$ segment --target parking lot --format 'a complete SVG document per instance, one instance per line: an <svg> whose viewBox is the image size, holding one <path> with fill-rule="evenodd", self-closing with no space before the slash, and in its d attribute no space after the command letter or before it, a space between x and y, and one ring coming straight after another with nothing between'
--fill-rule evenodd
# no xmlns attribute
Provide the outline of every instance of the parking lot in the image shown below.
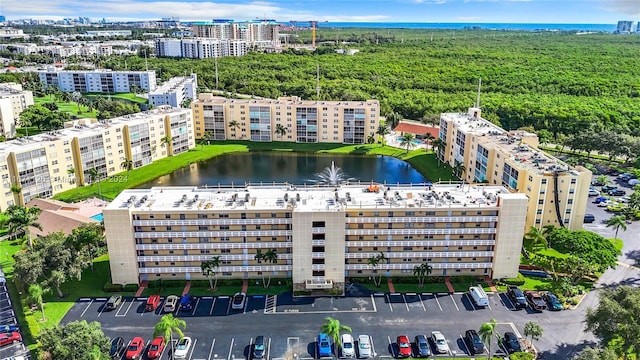
<svg viewBox="0 0 640 360"><path fill-rule="evenodd" d="M489 294L489 307L478 308L467 294L423 293L374 293L367 296L350 297L294 298L289 294L265 296L249 296L243 310L231 310L230 298L225 296L215 297L211 296L197 297L192 310L184 312L176 310L174 315L185 320L188 325L184 335L192 337L193 342L188 359L248 359L254 337L260 335L265 336L267 359L278 359L294 353L302 360L317 358L315 340L325 317L330 316L339 319L342 324L352 327L354 337L363 333L370 336L373 351L378 358L397 357L396 339L397 335L407 335L412 340L418 334L429 336L432 330L441 331L447 339L451 350L459 355L469 353L463 338L466 329L478 329L481 324L493 318L497 319L499 335L509 330L521 337L524 325L527 321L535 321L541 324L558 321L577 322L571 319L571 311L536 313L527 309L516 311L505 294ZM141 335L148 345L153 336L153 328L163 314L161 304L154 312L144 312L146 297L135 298L127 297L114 311L105 311L106 298L81 298L66 315L62 322L77 320L99 321L108 337L121 336L127 341ZM498 341L494 341L492 346L495 351ZM167 349L162 358L168 358Z"/></svg>
<svg viewBox="0 0 640 360"><path fill-rule="evenodd" d="M0 285L0 325L13 325L18 324L15 315L12 303L4 283ZM0 348L0 359L10 358L11 356L26 355L27 352L23 343L21 342L16 342Z"/></svg>

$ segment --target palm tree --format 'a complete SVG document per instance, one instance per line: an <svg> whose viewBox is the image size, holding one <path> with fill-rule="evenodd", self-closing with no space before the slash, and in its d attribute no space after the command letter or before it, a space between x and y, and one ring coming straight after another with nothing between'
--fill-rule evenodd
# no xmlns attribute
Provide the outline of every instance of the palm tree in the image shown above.
<svg viewBox="0 0 640 360"><path fill-rule="evenodd" d="M432 148L436 153L436 158L437 158L439 162L444 161L443 155L446 147L446 142L440 138L436 138L431 142L432 146Z"/></svg>
<svg viewBox="0 0 640 360"><path fill-rule="evenodd" d="M75 180L75 175L76 171L75 168L69 168L68 170L67 168L67 173L69 176L69 183L71 184L75 184L76 178Z"/></svg>
<svg viewBox="0 0 640 360"><path fill-rule="evenodd" d="M22 188L20 185L16 184L12 184L10 188L11 192L14 194L15 202L19 205L24 205L24 200L21 194L22 192Z"/></svg>
<svg viewBox="0 0 640 360"><path fill-rule="evenodd" d="M278 135L280 140L282 140L282 138L287 132L286 128L282 125L277 123L275 131L276 135Z"/></svg>
<svg viewBox="0 0 640 360"><path fill-rule="evenodd" d="M46 320L45 319L44 307L42 306L44 305L43 296L45 292L40 285L36 284L34 284L29 286L28 291L31 298L36 304L40 307L42 315L42 321Z"/></svg>
<svg viewBox="0 0 640 360"><path fill-rule="evenodd" d="M598 182L604 185L607 185L612 183L612 182L607 175L603 174L600 174L602 175L598 175L595 179L597 183Z"/></svg>
<svg viewBox="0 0 640 360"><path fill-rule="evenodd" d="M458 178L462 178L462 176L466 170L466 168L463 163L457 160L455 160L453 170L454 173Z"/></svg>
<svg viewBox="0 0 640 360"><path fill-rule="evenodd" d="M413 141L415 140L415 135L411 133L404 133L400 139L399 139L401 147L405 148L407 153L408 153L410 149L414 148L416 146Z"/></svg>
<svg viewBox="0 0 640 360"><path fill-rule="evenodd" d="M201 146L201 149L204 150L204 146L205 144L209 144L211 137L213 137L214 133L211 131L205 131L202 136L198 141Z"/></svg>
<svg viewBox="0 0 640 360"><path fill-rule="evenodd" d="M389 130L387 126L381 124L376 131L376 133L379 137L379 141L384 148L385 141L384 143L384 140L385 137L388 133L389 135Z"/></svg>
<svg viewBox="0 0 640 360"><path fill-rule="evenodd" d="M492 358L491 343L492 339L496 336L496 326L497 322L495 319L491 319L489 322L482 324L478 332L481 337L483 342L487 344L488 354L490 360Z"/></svg>
<svg viewBox="0 0 640 360"><path fill-rule="evenodd" d="M153 337L164 336L165 342L170 341L172 348L171 356L173 356L174 351L173 336L174 332L178 335L180 339L184 337L183 329L186 329L186 323L184 320L174 317L173 314L163 315L159 322L155 325Z"/></svg>
<svg viewBox="0 0 640 360"><path fill-rule="evenodd" d="M168 149L168 155L170 156L172 155L172 151L171 146L172 140L171 136L167 135L163 137L162 137L160 141L161 142L161 146L165 147L165 145Z"/></svg>
<svg viewBox="0 0 640 360"><path fill-rule="evenodd" d="M272 264L277 264L278 260L278 258L276 249L271 249L266 252L267 253L261 254L261 260ZM263 277L263 286L267 289L270 285L272 271L269 271L269 276L266 282L265 282Z"/></svg>
<svg viewBox="0 0 640 360"><path fill-rule="evenodd" d="M540 229L533 226L531 226L529 230L524 236L525 239L531 241L531 249L535 249L537 245L539 245L545 248L549 247L548 246L548 242L544 234L543 230Z"/></svg>
<svg viewBox="0 0 640 360"><path fill-rule="evenodd" d="M430 275L433 269L431 265L427 262L423 263L423 264L414 266L413 271L414 276L417 276L419 280L419 287L423 287L424 285L424 281L426 276Z"/></svg>
<svg viewBox="0 0 640 360"><path fill-rule="evenodd" d="M132 159L126 159L126 158L121 162L120 166L122 169L127 171L127 180L129 176L129 172L133 169L133 163Z"/></svg>
<svg viewBox="0 0 640 360"><path fill-rule="evenodd" d="M9 234L16 234L24 231L30 247L34 247L31 238L29 228L32 227L42 230L42 226L37 222L41 209L37 207L25 208L27 207L16 205L11 205L6 209L5 214L7 215L6 226L7 224Z"/></svg>
<svg viewBox="0 0 640 360"><path fill-rule="evenodd" d="M78 112L76 113L80 114L81 112L81 105L80 101L83 97L81 93L76 91L75 91L70 95L69 96L70 100L72 100L77 103ZM67 94L66 92L65 94Z"/></svg>
<svg viewBox="0 0 640 360"><path fill-rule="evenodd" d="M377 270L377 268L386 258L383 252L378 252L380 253L370 258L369 257L367 261L369 266L370 266L375 270ZM379 277L377 282L376 284L376 279L373 275L374 285L380 287L381 283L382 274L380 272Z"/></svg>
<svg viewBox="0 0 640 360"><path fill-rule="evenodd" d="M606 227L612 227L615 231L615 239L617 239L619 230L621 229L626 232L627 228L626 220L625 216L619 215L617 215L612 217L606 221Z"/></svg>
<svg viewBox="0 0 640 360"><path fill-rule="evenodd" d="M375 142L375 135L374 133L370 133L367 138L367 143L370 144L374 144Z"/></svg>
<svg viewBox="0 0 640 360"><path fill-rule="evenodd" d="M240 128L240 124L235 120L233 120L229 122L228 125L232 132L234 139L237 138L235 131Z"/></svg>
<svg viewBox="0 0 640 360"><path fill-rule="evenodd" d="M427 150L431 145L431 150L433 150L433 142L436 138L428 132L423 135L424 142L427 144Z"/></svg>
<svg viewBox="0 0 640 360"><path fill-rule="evenodd" d="M100 175L98 169L94 167L94 168L89 169L89 175L91 183L93 183L97 178L97 181L99 196L101 196Z"/></svg>
<svg viewBox="0 0 640 360"><path fill-rule="evenodd" d="M220 256L214 256L209 260L203 261L201 265L201 269L205 274L209 281L210 287L213 291L217 286L217 271L219 267ZM215 279L215 284L212 284L211 275L213 275Z"/></svg>
<svg viewBox="0 0 640 360"><path fill-rule="evenodd" d="M331 317L327 317L321 327L320 331L326 334L333 339L334 343L339 347L341 346L340 336L341 332L346 332L351 333L352 329L348 326L341 324L339 320Z"/></svg>

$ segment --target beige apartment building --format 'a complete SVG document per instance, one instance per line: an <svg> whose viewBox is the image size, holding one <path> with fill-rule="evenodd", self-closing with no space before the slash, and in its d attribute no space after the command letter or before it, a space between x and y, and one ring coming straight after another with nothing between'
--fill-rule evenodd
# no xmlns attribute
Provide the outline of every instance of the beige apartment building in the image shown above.
<svg viewBox="0 0 640 360"><path fill-rule="evenodd" d="M202 262L219 256L219 267L216 271L220 278L261 279L268 276L292 279L295 289L343 289L346 277L364 277L382 274L389 276L412 276L414 267L427 262L433 267L432 276L488 276L492 278L515 277L518 270L528 199L524 194L512 193L501 186L438 185L410 184L388 188L382 185L351 185L323 188L278 184L271 186L252 186L236 188L163 187L125 190L103 211L113 284L124 284L157 279L206 279L201 269ZM375 268L368 264L368 259L383 252L385 259ZM276 259L257 261L257 253L275 255Z"/></svg>
<svg viewBox="0 0 640 360"><path fill-rule="evenodd" d="M199 94L199 98L191 104L193 113L196 138L202 138L207 131L211 140L288 141L302 143L317 143L322 142L352 144L366 144L369 136L375 134L380 123L380 106L378 100L356 101L320 101L302 100L296 96L275 99L230 99L210 94ZM280 126L285 130L283 134L276 131Z"/></svg>
<svg viewBox="0 0 640 360"><path fill-rule="evenodd" d="M123 172L122 163L126 160L132 160L133 169L144 166L156 160L187 151L195 146L191 110L163 106L153 110L106 120L84 119L66 123L64 129L0 143L0 174L3 190L0 194L0 211L13 204L25 204L34 198L47 198L61 192ZM97 169L98 178L92 179L91 169ZM162 139L169 136L171 140L165 145ZM22 191L16 192L16 187Z"/></svg>
<svg viewBox="0 0 640 360"><path fill-rule="evenodd" d="M458 163L464 164L465 171L461 175L465 183L485 183L504 186L511 191L524 194L529 198L526 222L526 227L534 226L540 228L546 225L564 226L570 229L582 229L592 172L581 166L573 167L538 149L538 139L536 135L523 131L507 131L482 118L478 108L470 108L468 113L445 113L441 115L439 138L446 142L445 150L438 155L453 168Z"/></svg>
<svg viewBox="0 0 640 360"><path fill-rule="evenodd" d="M20 113L28 107L34 104L32 91L24 90L23 89L21 84L13 83L2 83L0 86L0 135L10 138L15 137L16 132L16 128Z"/></svg>

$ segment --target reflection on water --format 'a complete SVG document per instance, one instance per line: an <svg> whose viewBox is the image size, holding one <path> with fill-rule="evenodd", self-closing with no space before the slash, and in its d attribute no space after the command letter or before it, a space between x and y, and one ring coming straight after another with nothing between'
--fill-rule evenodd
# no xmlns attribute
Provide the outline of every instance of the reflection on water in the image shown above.
<svg viewBox="0 0 640 360"><path fill-rule="evenodd" d="M365 182L392 183L420 183L428 181L422 175L409 164L396 158L385 156L371 157L329 154L317 154L282 152L252 152L250 153L236 153L219 156L204 162L193 164L140 186L140 188L149 188L153 186L181 186L192 185L197 186L225 184L232 184L240 185L250 182L254 183L265 182L286 182L294 184L313 184L315 176L326 168L331 168L332 162L343 171L344 177Z"/></svg>

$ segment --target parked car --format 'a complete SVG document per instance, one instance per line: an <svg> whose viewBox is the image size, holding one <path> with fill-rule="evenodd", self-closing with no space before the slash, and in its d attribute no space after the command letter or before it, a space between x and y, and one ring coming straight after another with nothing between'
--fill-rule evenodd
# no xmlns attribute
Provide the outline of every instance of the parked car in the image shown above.
<svg viewBox="0 0 640 360"><path fill-rule="evenodd" d="M134 360L141 359L143 350L144 350L145 344L143 338L139 337L135 337L129 344L126 351L126 355L125 356L127 360Z"/></svg>
<svg viewBox="0 0 640 360"><path fill-rule="evenodd" d="M469 350L472 354L480 354L484 353L484 345L480 337L476 331L474 330L467 330L465 333L465 337Z"/></svg>
<svg viewBox="0 0 640 360"><path fill-rule="evenodd" d="M111 345L109 353L109 356L113 359L120 358L125 347L125 343L123 338L121 337L116 337L111 340Z"/></svg>
<svg viewBox="0 0 640 360"><path fill-rule="evenodd" d="M120 295L112 295L108 300L106 304L105 305L105 310L114 310L121 304L122 300L122 296Z"/></svg>
<svg viewBox="0 0 640 360"><path fill-rule="evenodd" d="M0 325L0 333L8 333L16 331L20 332L20 328L19 325L15 324L8 324L6 325Z"/></svg>
<svg viewBox="0 0 640 360"><path fill-rule="evenodd" d="M351 334L346 333L341 335L340 343L341 342L342 357L347 358L351 358L355 357L355 351L354 340Z"/></svg>
<svg viewBox="0 0 640 360"><path fill-rule="evenodd" d="M620 173L621 172L616 169L608 169L606 172L606 174L613 176L618 176Z"/></svg>
<svg viewBox="0 0 640 360"><path fill-rule="evenodd" d="M18 332L12 332L10 333L4 333L0 334L0 346L5 346L11 344L17 343L21 341L22 341L21 334Z"/></svg>
<svg viewBox="0 0 640 360"><path fill-rule="evenodd" d="M600 195L600 191L598 191L598 190L594 188L590 188L588 194L588 196L598 196Z"/></svg>
<svg viewBox="0 0 640 360"><path fill-rule="evenodd" d="M626 182L627 181L635 177L636 176L630 173L622 173L624 174L620 174L616 177L619 179Z"/></svg>
<svg viewBox="0 0 640 360"><path fill-rule="evenodd" d="M432 331L431 336L433 342L435 346L436 352L442 354L448 354L450 353L448 344L443 334L439 331Z"/></svg>
<svg viewBox="0 0 640 360"><path fill-rule="evenodd" d="M231 308L234 310L243 310L245 306L246 300L246 294L242 292L238 292L236 293L235 293L232 299L232 303Z"/></svg>
<svg viewBox="0 0 640 360"><path fill-rule="evenodd" d="M331 343L329 337L326 333L320 333L317 338L318 356L319 358L324 357L333 357L333 354L331 348Z"/></svg>
<svg viewBox="0 0 640 360"><path fill-rule="evenodd" d="M401 335L397 337L397 339L396 343L398 350L398 357L404 358L409 357L411 357L412 354L411 345L407 336L405 335Z"/></svg>
<svg viewBox="0 0 640 360"><path fill-rule="evenodd" d="M264 336L257 336L254 343L253 347L252 358L257 359L263 359L265 355L266 349L265 339Z"/></svg>
<svg viewBox="0 0 640 360"><path fill-rule="evenodd" d="M605 208L611 205L617 204L616 202L609 199L606 199L608 200L598 203L598 205L596 206L601 207L605 207Z"/></svg>
<svg viewBox="0 0 640 360"><path fill-rule="evenodd" d="M516 309L522 309L526 308L527 304L524 294L521 289L520 290L517 286L511 285L509 285L507 290L507 294Z"/></svg>
<svg viewBox="0 0 640 360"><path fill-rule="evenodd" d="M618 213L622 213L626 209L626 205L618 203L612 203L612 204L607 206L606 209L606 211L618 214Z"/></svg>
<svg viewBox="0 0 640 360"><path fill-rule="evenodd" d="M168 313L175 311L179 298L175 295L169 295L166 299L164 304L163 311L166 312L170 312Z"/></svg>
<svg viewBox="0 0 640 360"><path fill-rule="evenodd" d="M175 348L175 352L174 359L186 359L189 351L192 344L192 339L189 337L183 337L182 340L181 338Z"/></svg>
<svg viewBox="0 0 640 360"><path fill-rule="evenodd" d="M424 335L419 335L415 336L415 343L417 351L416 354L419 357L429 357L431 354L430 346L428 342L427 337Z"/></svg>
<svg viewBox="0 0 640 360"><path fill-rule="evenodd" d="M593 223L595 220L595 216L592 214L587 213L584 217L584 223Z"/></svg>
<svg viewBox="0 0 640 360"><path fill-rule="evenodd" d="M602 191L603 192L607 193L612 190L617 189L617 186L611 185L605 185L601 187Z"/></svg>
<svg viewBox="0 0 640 360"><path fill-rule="evenodd" d="M629 202L630 198L630 196L623 196L618 199L618 202L623 203L625 204Z"/></svg>
<svg viewBox="0 0 640 360"><path fill-rule="evenodd" d="M147 301L145 305L145 311L155 311L159 304L161 300L161 299L160 295L151 295L147 300Z"/></svg>
<svg viewBox="0 0 640 360"><path fill-rule="evenodd" d="M608 195L613 196L622 196L626 195L626 192L624 190L620 189L613 189L608 191Z"/></svg>
<svg viewBox="0 0 640 360"><path fill-rule="evenodd" d="M160 358L165 347L165 341L163 336L157 336L159 337L155 337L151 343L147 352L147 358L150 359L156 359Z"/></svg>
<svg viewBox="0 0 640 360"><path fill-rule="evenodd" d="M592 186L604 186L605 184L601 181L597 180L593 180L591 183Z"/></svg>
<svg viewBox="0 0 640 360"><path fill-rule="evenodd" d="M565 309L563 305L560 301L556 295L550 292L546 292L543 296L544 298L547 302L549 306L547 307L551 310L555 310L557 311Z"/></svg>
<svg viewBox="0 0 640 360"><path fill-rule="evenodd" d="M180 311L191 311L193 308L193 303L194 299L193 295L189 294L186 294L181 297L180 302Z"/></svg>
<svg viewBox="0 0 640 360"><path fill-rule="evenodd" d="M371 347L371 343L369 335L359 335L358 338L358 357L361 358L365 359L371 357L372 355Z"/></svg>
<svg viewBox="0 0 640 360"><path fill-rule="evenodd" d="M629 181L627 182L629 186L633 186L632 187L637 185L640 184L640 180L638 179L629 179L631 180L627 180Z"/></svg>
<svg viewBox="0 0 640 360"><path fill-rule="evenodd" d="M535 310L536 311L542 311L546 309L546 303L542 297L541 294L535 291L526 291L525 293L526 299L531 309Z"/></svg>
<svg viewBox="0 0 640 360"><path fill-rule="evenodd" d="M596 204L600 204L601 202L608 201L608 198L607 197L599 196L595 199L594 199L593 203Z"/></svg>
<svg viewBox="0 0 640 360"><path fill-rule="evenodd" d="M477 306L482 308L488 306L489 304L489 300L487 295L481 285L477 285L479 286L473 286L469 287L469 294L472 299Z"/></svg>
<svg viewBox="0 0 640 360"><path fill-rule="evenodd" d="M519 339L518 338L513 332L505 332L503 339L503 344L509 354L517 352L521 352L522 350Z"/></svg>

